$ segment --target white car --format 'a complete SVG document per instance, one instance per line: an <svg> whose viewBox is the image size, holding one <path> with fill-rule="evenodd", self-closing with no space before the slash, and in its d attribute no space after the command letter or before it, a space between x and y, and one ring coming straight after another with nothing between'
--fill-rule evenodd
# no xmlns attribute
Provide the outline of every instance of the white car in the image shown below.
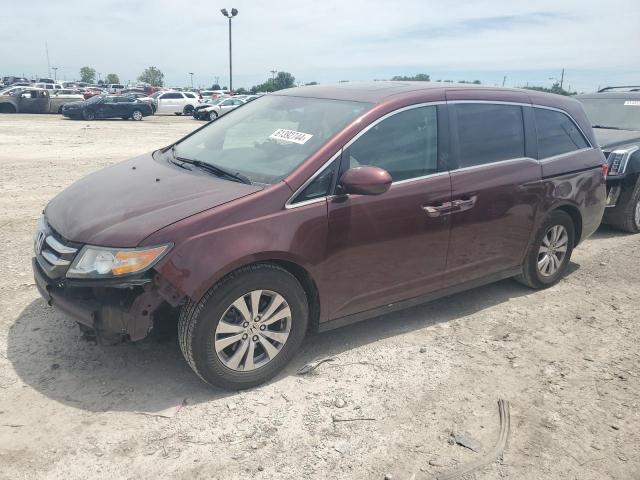
<svg viewBox="0 0 640 480"><path fill-rule="evenodd" d="M0 95L9 95L11 96L18 92L30 87L22 86L11 86L13 87L8 87L4 89L0 89Z"/></svg>
<svg viewBox="0 0 640 480"><path fill-rule="evenodd" d="M234 109L237 108L245 103L243 100L231 97L223 100L209 107L200 110L197 118L212 121Z"/></svg>
<svg viewBox="0 0 640 480"><path fill-rule="evenodd" d="M104 85L104 89L108 92L106 93L115 94L120 94L125 88L125 86L121 84L106 84L108 85Z"/></svg>
<svg viewBox="0 0 640 480"><path fill-rule="evenodd" d="M155 98L156 106L156 113L161 114L168 114L172 113L176 115L191 115L195 107L201 103L196 93L192 92L164 91L155 93L150 97Z"/></svg>
<svg viewBox="0 0 640 480"><path fill-rule="evenodd" d="M56 98L73 100L77 100L81 101L84 100L84 97L80 91L76 89L62 89L58 90L54 90L51 94L51 98Z"/></svg>
<svg viewBox="0 0 640 480"><path fill-rule="evenodd" d="M32 86L35 88L40 88L50 90L58 90L63 89L63 85L56 83L46 83L42 82L40 83L36 83Z"/></svg>

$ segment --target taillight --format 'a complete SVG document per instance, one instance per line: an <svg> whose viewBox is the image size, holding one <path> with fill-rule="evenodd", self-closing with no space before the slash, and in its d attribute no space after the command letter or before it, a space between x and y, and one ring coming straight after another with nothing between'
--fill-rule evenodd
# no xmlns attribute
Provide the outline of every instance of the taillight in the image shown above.
<svg viewBox="0 0 640 480"><path fill-rule="evenodd" d="M608 173L609 169L609 167L608 163L605 163L601 165L602 171L604 178L607 178Z"/></svg>

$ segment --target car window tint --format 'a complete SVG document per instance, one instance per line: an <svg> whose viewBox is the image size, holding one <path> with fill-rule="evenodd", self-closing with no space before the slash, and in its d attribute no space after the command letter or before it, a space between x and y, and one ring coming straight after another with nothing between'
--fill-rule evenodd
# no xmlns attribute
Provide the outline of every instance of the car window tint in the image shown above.
<svg viewBox="0 0 640 480"><path fill-rule="evenodd" d="M349 149L349 166L368 165L374 166L384 169L390 173L394 181L398 181L418 177L437 172L437 109L434 105L412 109L393 115L374 126L361 136Z"/></svg>
<svg viewBox="0 0 640 480"><path fill-rule="evenodd" d="M159 98L164 99L176 99L183 98L181 94L179 93L168 93Z"/></svg>
<svg viewBox="0 0 640 480"><path fill-rule="evenodd" d="M324 197L328 195L333 182L333 179L337 163L335 160L317 176L291 203L297 203Z"/></svg>
<svg viewBox="0 0 640 480"><path fill-rule="evenodd" d="M585 148L589 146L583 135L571 119L563 113L551 110L539 108L534 108L538 146L538 157L540 159L554 156Z"/></svg>
<svg viewBox="0 0 640 480"><path fill-rule="evenodd" d="M195 95L191 93L185 93L184 95L188 98L194 99L195 97Z"/></svg>
<svg viewBox="0 0 640 480"><path fill-rule="evenodd" d="M457 127L459 147L459 167L466 167L523 157L525 156L525 139L522 109L520 106L477 103L479 104L468 103L470 104L457 104L453 106L457 122Z"/></svg>

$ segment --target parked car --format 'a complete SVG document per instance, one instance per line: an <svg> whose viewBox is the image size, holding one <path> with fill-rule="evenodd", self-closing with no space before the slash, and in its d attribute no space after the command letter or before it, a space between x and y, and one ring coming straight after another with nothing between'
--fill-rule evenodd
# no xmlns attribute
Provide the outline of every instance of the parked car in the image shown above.
<svg viewBox="0 0 640 480"><path fill-rule="evenodd" d="M54 91L45 89L24 87L22 90L14 91L8 94L0 94L0 113L60 113L63 105L69 100L65 98L58 98L50 94Z"/></svg>
<svg viewBox="0 0 640 480"><path fill-rule="evenodd" d="M209 112L208 109L213 106L217 105L229 97L220 97L216 99L209 99L195 107L191 115L196 119L201 120L210 120Z"/></svg>
<svg viewBox="0 0 640 480"><path fill-rule="evenodd" d="M94 119L117 118L139 120L146 116L152 115L153 111L151 105L147 102L137 101L135 98L127 96L118 96L102 95L100 96L95 96L85 101L66 103L63 107L61 113L66 117L73 119L96 120Z"/></svg>
<svg viewBox="0 0 640 480"><path fill-rule="evenodd" d="M13 86L5 88L1 90L0 91L0 96L3 95L13 95L24 90L28 87L23 86L19 85L21 86Z"/></svg>
<svg viewBox="0 0 640 480"><path fill-rule="evenodd" d="M156 105L155 100L151 97L148 96L144 93L136 92L133 91L126 93L126 96L135 98L136 100L148 103L152 108L153 113L155 113L156 109Z"/></svg>
<svg viewBox="0 0 640 480"><path fill-rule="evenodd" d="M104 94L104 92L101 88L97 87L93 87L89 86L84 88L83 93L84 99L87 100L95 96Z"/></svg>
<svg viewBox="0 0 640 480"><path fill-rule="evenodd" d="M194 115L195 118L202 120L212 121L225 114L237 108L245 103L243 100L237 99L234 96L229 98L224 98L218 102L214 101L211 105L199 110L197 116Z"/></svg>
<svg viewBox="0 0 640 480"><path fill-rule="evenodd" d="M38 82L33 85L33 86L37 88L40 88L50 90L58 90L63 88L64 87L60 84L56 83L44 82Z"/></svg>
<svg viewBox="0 0 640 480"><path fill-rule="evenodd" d="M121 84L105 84L104 89L107 93L112 94L120 94L125 88L125 86Z"/></svg>
<svg viewBox="0 0 640 480"><path fill-rule="evenodd" d="M607 208L602 222L621 230L633 233L640 233L640 86L635 87L615 88L609 87L593 94L580 95L575 98L581 101L592 124L597 141L608 160L609 172L607 179Z"/></svg>
<svg viewBox="0 0 640 480"><path fill-rule="evenodd" d="M73 100L84 100L84 96L80 90L71 88L64 88L66 89L55 90L50 93L53 98L60 99L64 99L68 101Z"/></svg>
<svg viewBox="0 0 640 480"><path fill-rule="evenodd" d="M201 103L196 93L190 92L166 91L162 92L156 92L150 96L156 100L156 112L159 113L181 115L191 115L194 108Z"/></svg>
<svg viewBox="0 0 640 480"><path fill-rule="evenodd" d="M37 227L33 265L36 285L45 300L100 336L114 340L123 335L136 342L147 335L158 319L177 315L180 348L192 369L206 382L232 389L252 387L276 375L292 358L310 329L323 331L512 276L534 289L554 286L566 272L573 249L599 227L605 204L605 160L580 103L570 98L522 90L407 82L369 82L295 88L276 92L194 132L167 147L99 171L73 184L48 203Z"/></svg>

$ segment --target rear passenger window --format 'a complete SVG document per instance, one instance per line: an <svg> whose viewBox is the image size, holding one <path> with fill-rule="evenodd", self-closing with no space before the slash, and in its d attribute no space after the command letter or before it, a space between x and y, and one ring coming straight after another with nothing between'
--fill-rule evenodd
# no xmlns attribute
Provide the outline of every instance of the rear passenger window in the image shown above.
<svg viewBox="0 0 640 480"><path fill-rule="evenodd" d="M522 109L521 106L477 103L479 104L454 104L454 111L456 115L459 146L459 168L486 164L510 159L521 158L525 156L525 139Z"/></svg>
<svg viewBox="0 0 640 480"><path fill-rule="evenodd" d="M195 97L195 95L191 93L184 93L184 95L188 98L194 99Z"/></svg>
<svg viewBox="0 0 640 480"><path fill-rule="evenodd" d="M538 158L542 159L558 155L585 148L589 146L583 135L571 119L565 114L557 111L539 108L534 108L538 146Z"/></svg>
<svg viewBox="0 0 640 480"><path fill-rule="evenodd" d="M349 167L368 165L379 167L389 172L394 182L424 176L438 171L437 126L437 106L426 106L407 110L391 116L376 125L367 131L349 147Z"/></svg>

